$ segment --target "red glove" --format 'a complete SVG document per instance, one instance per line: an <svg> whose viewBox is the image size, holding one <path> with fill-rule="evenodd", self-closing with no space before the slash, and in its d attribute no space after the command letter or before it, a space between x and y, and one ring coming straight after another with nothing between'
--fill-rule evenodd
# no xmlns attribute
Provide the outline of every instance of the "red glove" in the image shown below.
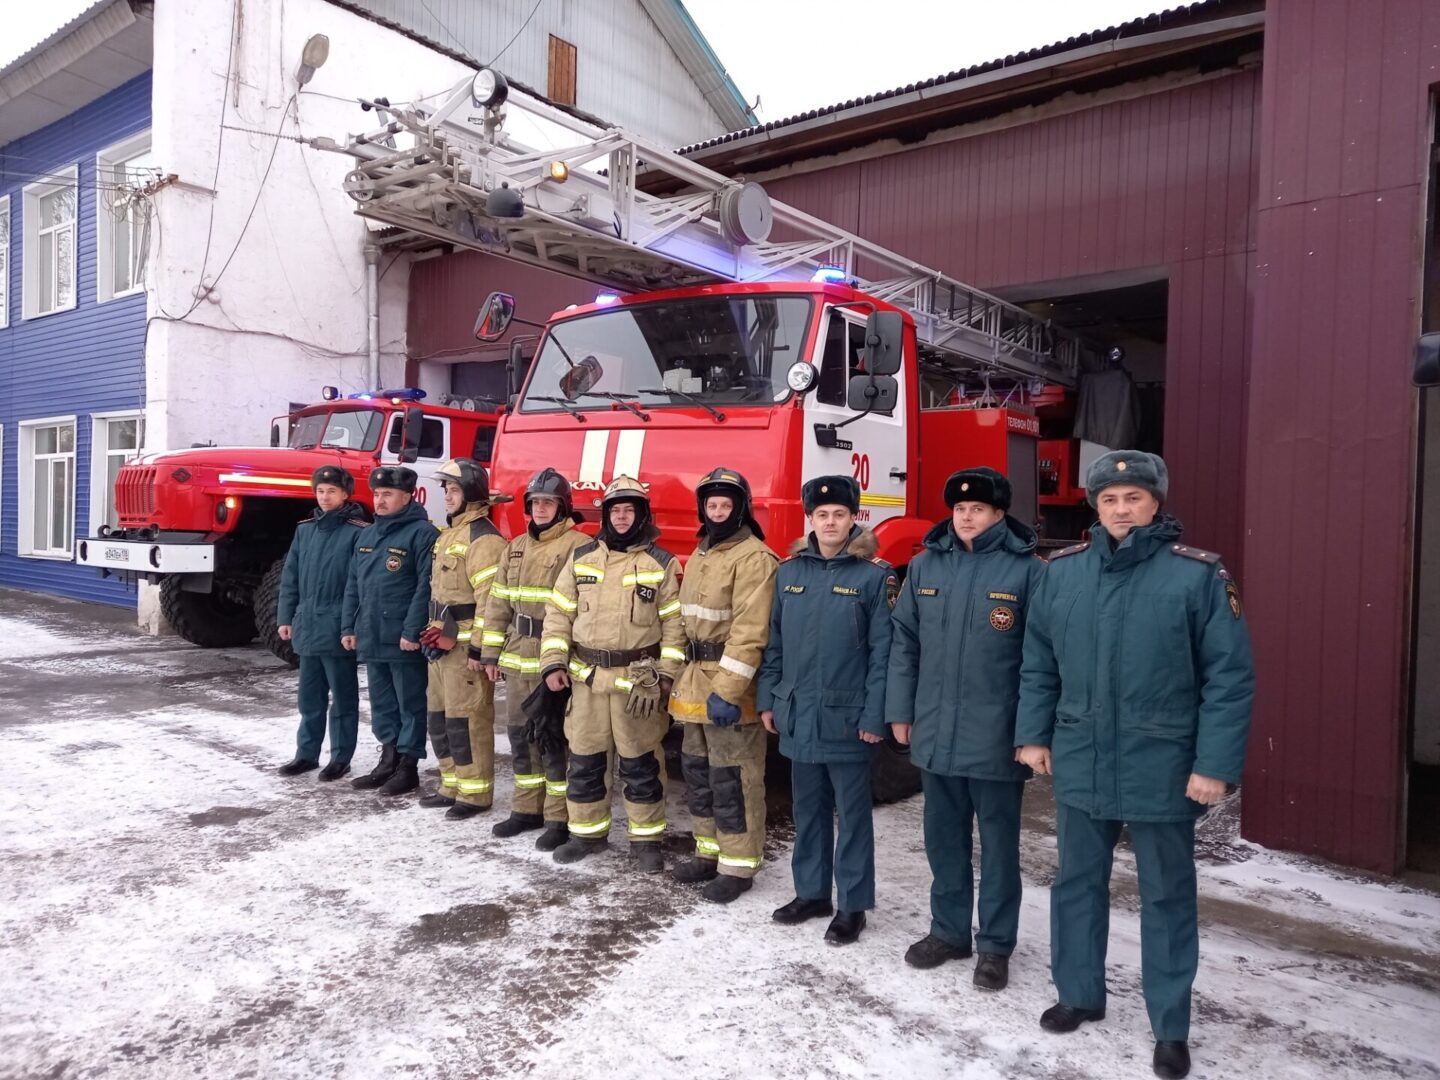
<svg viewBox="0 0 1440 1080"><path fill-rule="evenodd" d="M420 635L419 642L422 646L435 646L441 634L441 628L432 626L424 629Z"/></svg>

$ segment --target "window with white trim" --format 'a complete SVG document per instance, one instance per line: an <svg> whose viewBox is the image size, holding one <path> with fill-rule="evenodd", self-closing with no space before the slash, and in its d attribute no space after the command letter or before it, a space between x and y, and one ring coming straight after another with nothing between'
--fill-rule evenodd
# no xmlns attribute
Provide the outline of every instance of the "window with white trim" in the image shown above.
<svg viewBox="0 0 1440 1080"><path fill-rule="evenodd" d="M9 315L9 304L8 287L10 263L10 200L8 195L0 197L0 328L8 327Z"/></svg>
<svg viewBox="0 0 1440 1080"><path fill-rule="evenodd" d="M73 308L76 302L76 243L78 168L74 165L55 171L46 181L29 185L23 189L23 216L24 228L22 254L23 272L24 316L31 318Z"/></svg>
<svg viewBox="0 0 1440 1080"><path fill-rule="evenodd" d="M96 211L97 277L97 302L103 302L142 290L144 286L145 268L152 237L150 202L133 197L135 190L158 177L158 169L151 151L151 134L146 131L99 152L97 157Z"/></svg>
<svg viewBox="0 0 1440 1080"><path fill-rule="evenodd" d="M18 550L21 555L62 558L70 558L73 547L75 504L75 417L65 417L21 422L18 464L19 525Z"/></svg>
<svg viewBox="0 0 1440 1080"><path fill-rule="evenodd" d="M144 415L140 412L93 414L91 462L90 535L95 535L101 525L117 528L119 524L115 492L120 467L140 452L144 444Z"/></svg>

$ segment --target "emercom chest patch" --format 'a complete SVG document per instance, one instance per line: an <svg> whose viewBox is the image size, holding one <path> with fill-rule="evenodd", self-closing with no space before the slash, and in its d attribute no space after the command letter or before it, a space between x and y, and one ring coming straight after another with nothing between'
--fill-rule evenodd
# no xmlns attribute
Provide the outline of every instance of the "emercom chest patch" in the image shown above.
<svg viewBox="0 0 1440 1080"><path fill-rule="evenodd" d="M988 593L988 599L993 600L1007 601L1011 603L1018 603L1019 599L1017 595L1003 592L992 591Z"/></svg>
<svg viewBox="0 0 1440 1080"><path fill-rule="evenodd" d="M859 596L860 592L859 588L836 585L832 586L832 592L836 594L851 596Z"/></svg>
<svg viewBox="0 0 1440 1080"><path fill-rule="evenodd" d="M787 593L794 593L799 594L805 591L806 587L802 585L785 585L783 591Z"/></svg>

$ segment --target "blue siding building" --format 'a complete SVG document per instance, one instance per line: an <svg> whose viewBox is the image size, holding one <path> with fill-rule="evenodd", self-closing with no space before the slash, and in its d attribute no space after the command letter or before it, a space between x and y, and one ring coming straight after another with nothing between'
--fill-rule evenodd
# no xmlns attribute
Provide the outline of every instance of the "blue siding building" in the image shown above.
<svg viewBox="0 0 1440 1080"><path fill-rule="evenodd" d="M121 461L144 444L146 301L140 255L149 243L145 222L115 206L124 184L144 175L151 118L151 75L147 71L64 117L0 147L0 415L0 585L116 604L134 605L135 589L74 563L75 541L106 520L111 477Z"/></svg>

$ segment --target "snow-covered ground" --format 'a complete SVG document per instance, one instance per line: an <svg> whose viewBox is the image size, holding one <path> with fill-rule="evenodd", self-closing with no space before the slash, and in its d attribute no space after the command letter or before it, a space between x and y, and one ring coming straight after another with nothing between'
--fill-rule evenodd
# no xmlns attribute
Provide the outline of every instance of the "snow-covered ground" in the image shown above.
<svg viewBox="0 0 1440 1080"><path fill-rule="evenodd" d="M501 842L488 835L492 816L457 824L401 801L272 773L293 749L293 675L257 649L204 652L172 641L143 638L77 604L58 611L0 592L0 1077L610 1077L614 1078L1149 1077L1151 1044L1139 989L1138 927L1132 861L1117 858L1108 1019L1067 1037L1042 1033L1036 1018L1054 1000L1048 977L1049 791L1036 785L1027 793L1026 896L1010 989L993 995L972 988L968 961L917 973L901 957L929 923L919 799L877 810L879 905L858 945L838 950L821 943L824 921L779 928L768 913L791 896L783 824L755 889L726 909L704 904L693 889L633 874L622 845L573 869L557 866L525 837ZM1440 1077L1440 897L1256 849L1229 836L1231 813L1210 825L1202 877L1202 955L1192 1040L1196 1077ZM508 800L508 759L501 753L497 778L501 811ZM671 784L671 820L686 828L678 784ZM374 750L364 736L358 762L367 768Z"/></svg>

